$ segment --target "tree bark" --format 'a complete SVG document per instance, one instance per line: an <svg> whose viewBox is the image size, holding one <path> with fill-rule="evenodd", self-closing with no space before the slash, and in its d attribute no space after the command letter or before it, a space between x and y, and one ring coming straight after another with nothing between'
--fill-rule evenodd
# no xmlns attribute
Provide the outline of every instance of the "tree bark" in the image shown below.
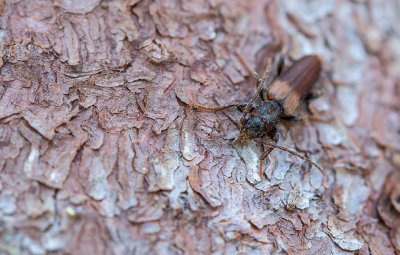
<svg viewBox="0 0 400 255"><path fill-rule="evenodd" d="M400 254L400 123L399 108L400 54L399 1L265 1L261 0L235 1L210 0L188 1L167 0L85 1L47 0L1 1L0 64L1 68L0 107L0 254L299 254ZM260 179L257 162L264 149L253 141L231 144L238 131L239 112L233 109L215 113L193 109L192 104L214 107L249 101L255 89L255 82L238 59L237 53L241 54L251 67L262 73L268 59L280 53L284 49L287 66L306 54L318 54L322 58L323 70L315 88L323 93L319 98L299 106L297 115L310 118L299 122L282 122L279 129L280 144L308 157L323 167L326 177L307 163L275 148L264 164L265 181Z"/></svg>

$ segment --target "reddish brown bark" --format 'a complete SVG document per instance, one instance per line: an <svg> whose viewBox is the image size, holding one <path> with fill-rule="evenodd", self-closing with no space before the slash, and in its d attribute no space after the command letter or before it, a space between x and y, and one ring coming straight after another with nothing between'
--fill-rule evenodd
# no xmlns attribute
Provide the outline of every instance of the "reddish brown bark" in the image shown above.
<svg viewBox="0 0 400 255"><path fill-rule="evenodd" d="M24 1L0 1L1 24L0 146L0 253L11 254L69 253L74 254L211 254L400 254L400 189L398 185L400 162L399 80L400 54L399 4L395 1L220 1L131 0L121 1L63 1L28 0ZM323 73L315 87L323 91L322 97L300 107L297 112L302 116L314 115L329 121L282 122L280 144L307 155L323 166L327 176L298 159L278 150L273 151L264 165L267 179L261 183L257 167L262 147L251 140L243 145L230 143L236 134L240 113L232 110L216 113L193 110L189 105L195 102L208 107L248 101L256 86L236 56L240 52L249 64L262 73L267 56L276 55L281 45L286 49L288 63L307 54L319 54L323 60Z"/></svg>

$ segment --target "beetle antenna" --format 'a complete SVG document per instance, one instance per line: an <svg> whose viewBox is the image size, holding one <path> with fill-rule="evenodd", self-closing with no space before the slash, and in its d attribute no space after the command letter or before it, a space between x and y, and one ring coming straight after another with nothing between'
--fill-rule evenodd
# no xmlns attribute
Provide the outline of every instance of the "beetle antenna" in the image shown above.
<svg viewBox="0 0 400 255"><path fill-rule="evenodd" d="M189 105L195 109L201 110L205 111L214 112L222 111L228 109L232 107L237 107L241 104L234 104L218 107L210 107L204 106L197 104L191 104Z"/></svg>
<svg viewBox="0 0 400 255"><path fill-rule="evenodd" d="M263 140L259 138L255 138L256 141L266 145L286 152L303 160L307 162L315 167L321 172L324 177L325 175L325 173L323 169L317 164L310 159L300 154L285 147Z"/></svg>
<svg viewBox="0 0 400 255"><path fill-rule="evenodd" d="M241 124L244 125L246 118L247 115L251 110L254 103L259 96L264 86L265 81L269 76L270 78L271 68L271 60L269 57L266 69L261 79L257 72L250 68L248 64L246 62L241 54L237 53L237 56L240 61L243 65L249 74L255 78L256 80L256 90L249 102L247 104L243 112L242 118L240 120Z"/></svg>

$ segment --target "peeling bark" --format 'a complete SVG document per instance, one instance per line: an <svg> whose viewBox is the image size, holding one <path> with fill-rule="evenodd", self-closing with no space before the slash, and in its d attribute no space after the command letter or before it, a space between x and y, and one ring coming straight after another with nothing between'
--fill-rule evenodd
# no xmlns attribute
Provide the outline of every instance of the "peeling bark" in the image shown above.
<svg viewBox="0 0 400 255"><path fill-rule="evenodd" d="M85 254L400 254L400 145L399 84L400 56L399 1L231 1L209 0L193 1L155 0L98 1L31 0L27 1L0 1L0 72L0 254L43 254L60 253ZM217 106L248 101L255 89L255 83L236 56L238 51L252 67L262 74L266 59L278 53L281 46L285 46L287 64L307 54L319 54L323 60L323 72L315 87L324 93L317 99L301 105L297 111L300 116L317 116L328 121L282 122L280 127L281 145L306 155L324 167L327 177L306 163L281 151L273 150L264 166L265 180L261 181L258 172L258 160L264 148L252 141L242 144L230 144L237 132L240 113L232 109L216 113L194 110L189 104L196 103L206 106Z"/></svg>

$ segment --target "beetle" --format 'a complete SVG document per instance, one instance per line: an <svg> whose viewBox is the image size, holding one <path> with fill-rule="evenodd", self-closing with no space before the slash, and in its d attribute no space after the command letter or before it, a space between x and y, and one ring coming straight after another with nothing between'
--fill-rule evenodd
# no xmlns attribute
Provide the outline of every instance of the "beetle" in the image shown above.
<svg viewBox="0 0 400 255"><path fill-rule="evenodd" d="M274 148L281 150L300 158L314 166L325 176L323 169L317 164L308 158L300 154L285 147L278 145L279 137L278 127L280 119L293 120L299 119L293 115L299 105L309 94L313 85L318 78L321 71L321 58L317 55L311 55L305 56L296 61L288 68L282 71L283 67L283 59L282 54L276 64L275 71L271 70L272 63L272 59L269 57L266 69L262 77L256 72L249 67L241 55L236 54L249 74L256 79L256 91L248 103L242 104L232 104L220 107L210 107L194 104L192 106L197 109L216 112L225 110L235 106L242 114L240 121L240 129L235 141L239 140L241 142L251 139L269 147L262 154L259 160L259 174L262 181L263 179L263 162ZM263 101L255 106L256 99L261 96Z"/></svg>

